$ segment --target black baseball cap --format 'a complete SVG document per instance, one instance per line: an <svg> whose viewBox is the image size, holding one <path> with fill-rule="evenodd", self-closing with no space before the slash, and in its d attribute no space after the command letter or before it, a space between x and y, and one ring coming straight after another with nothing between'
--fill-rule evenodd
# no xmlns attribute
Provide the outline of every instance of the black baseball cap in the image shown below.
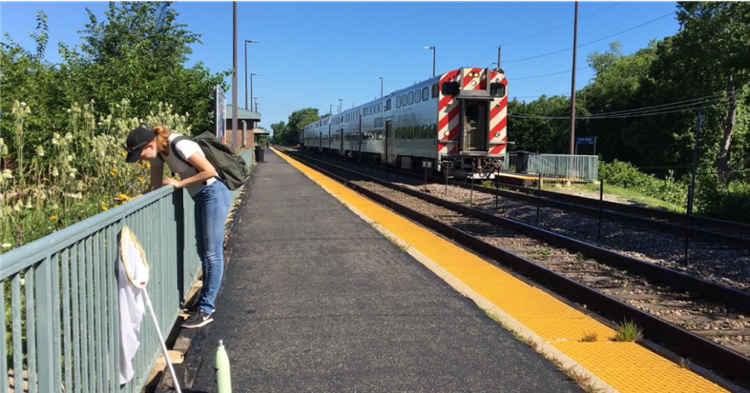
<svg viewBox="0 0 750 393"><path fill-rule="evenodd" d="M128 153L127 152L126 163L136 163L140 158L142 149L155 138L155 133L151 130L142 127L138 127L130 132L127 138L125 147Z"/></svg>

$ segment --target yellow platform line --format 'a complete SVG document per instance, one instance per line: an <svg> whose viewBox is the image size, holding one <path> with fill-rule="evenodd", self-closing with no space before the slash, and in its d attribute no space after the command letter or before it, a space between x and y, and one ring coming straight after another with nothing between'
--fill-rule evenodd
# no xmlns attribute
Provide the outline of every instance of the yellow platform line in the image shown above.
<svg viewBox="0 0 750 393"><path fill-rule="evenodd" d="M723 388L709 380L660 356L636 343L610 341L616 334L611 328L566 304L547 293L516 278L507 272L416 224L377 204L335 181L275 150L284 159L377 228L389 233L401 240L410 248L406 250L461 292L472 298L478 305L505 322L510 322L511 328L542 341L536 342L538 350L554 357L567 368L588 373L594 387L607 391L636 392L726 392ZM584 335L597 335L596 342L581 342Z"/></svg>

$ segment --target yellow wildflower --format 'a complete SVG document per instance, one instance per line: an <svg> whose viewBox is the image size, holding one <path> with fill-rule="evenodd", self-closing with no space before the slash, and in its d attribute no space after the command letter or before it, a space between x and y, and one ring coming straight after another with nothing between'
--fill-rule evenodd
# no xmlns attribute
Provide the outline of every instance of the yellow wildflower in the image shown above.
<svg viewBox="0 0 750 393"><path fill-rule="evenodd" d="M122 152L121 150L121 155L122 157L126 157L127 153L123 150Z"/></svg>
<svg viewBox="0 0 750 393"><path fill-rule="evenodd" d="M136 179L141 183L143 183L146 181L141 177L140 176Z"/></svg>
<svg viewBox="0 0 750 393"><path fill-rule="evenodd" d="M57 220L57 216L53 214L54 215L50 215L49 219L52 221L56 221Z"/></svg>
<svg viewBox="0 0 750 393"><path fill-rule="evenodd" d="M101 201L100 206L102 210L103 211L107 211L108 209L108 207L102 202Z"/></svg>
<svg viewBox="0 0 750 393"><path fill-rule="evenodd" d="M117 196L121 199L126 201L130 199L131 198L126 195L121 193Z"/></svg>

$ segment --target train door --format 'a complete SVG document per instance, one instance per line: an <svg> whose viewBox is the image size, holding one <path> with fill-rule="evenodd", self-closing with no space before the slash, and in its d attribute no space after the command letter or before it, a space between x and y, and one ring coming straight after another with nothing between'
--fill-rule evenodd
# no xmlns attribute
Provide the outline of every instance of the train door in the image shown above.
<svg viewBox="0 0 750 393"><path fill-rule="evenodd" d="M340 131L340 148L339 155L343 156L345 155L344 144L344 131L343 127Z"/></svg>
<svg viewBox="0 0 750 393"><path fill-rule="evenodd" d="M330 129L329 129L327 141L327 147L330 154L330 152L332 145L332 137Z"/></svg>
<svg viewBox="0 0 750 393"><path fill-rule="evenodd" d="M319 134L319 152L321 152L323 151L322 140L322 135L323 135L321 131Z"/></svg>
<svg viewBox="0 0 750 393"><path fill-rule="evenodd" d="M385 162L390 163L390 158L392 151L392 135L391 120L386 120L385 125Z"/></svg>
<svg viewBox="0 0 750 393"><path fill-rule="evenodd" d="M461 127L463 135L460 137L461 143L460 149L465 152L478 151L487 151L488 131L488 126L487 122L488 114L488 102L476 100L464 100L462 104L461 115Z"/></svg>

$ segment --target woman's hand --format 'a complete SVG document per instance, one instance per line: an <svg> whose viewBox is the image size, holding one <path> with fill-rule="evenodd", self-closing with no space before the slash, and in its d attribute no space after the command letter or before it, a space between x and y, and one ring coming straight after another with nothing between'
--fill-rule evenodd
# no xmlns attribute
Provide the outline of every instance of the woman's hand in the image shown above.
<svg viewBox="0 0 750 393"><path fill-rule="evenodd" d="M172 185L176 188L181 188L181 184L180 181L170 177L164 179L162 183L164 185Z"/></svg>

